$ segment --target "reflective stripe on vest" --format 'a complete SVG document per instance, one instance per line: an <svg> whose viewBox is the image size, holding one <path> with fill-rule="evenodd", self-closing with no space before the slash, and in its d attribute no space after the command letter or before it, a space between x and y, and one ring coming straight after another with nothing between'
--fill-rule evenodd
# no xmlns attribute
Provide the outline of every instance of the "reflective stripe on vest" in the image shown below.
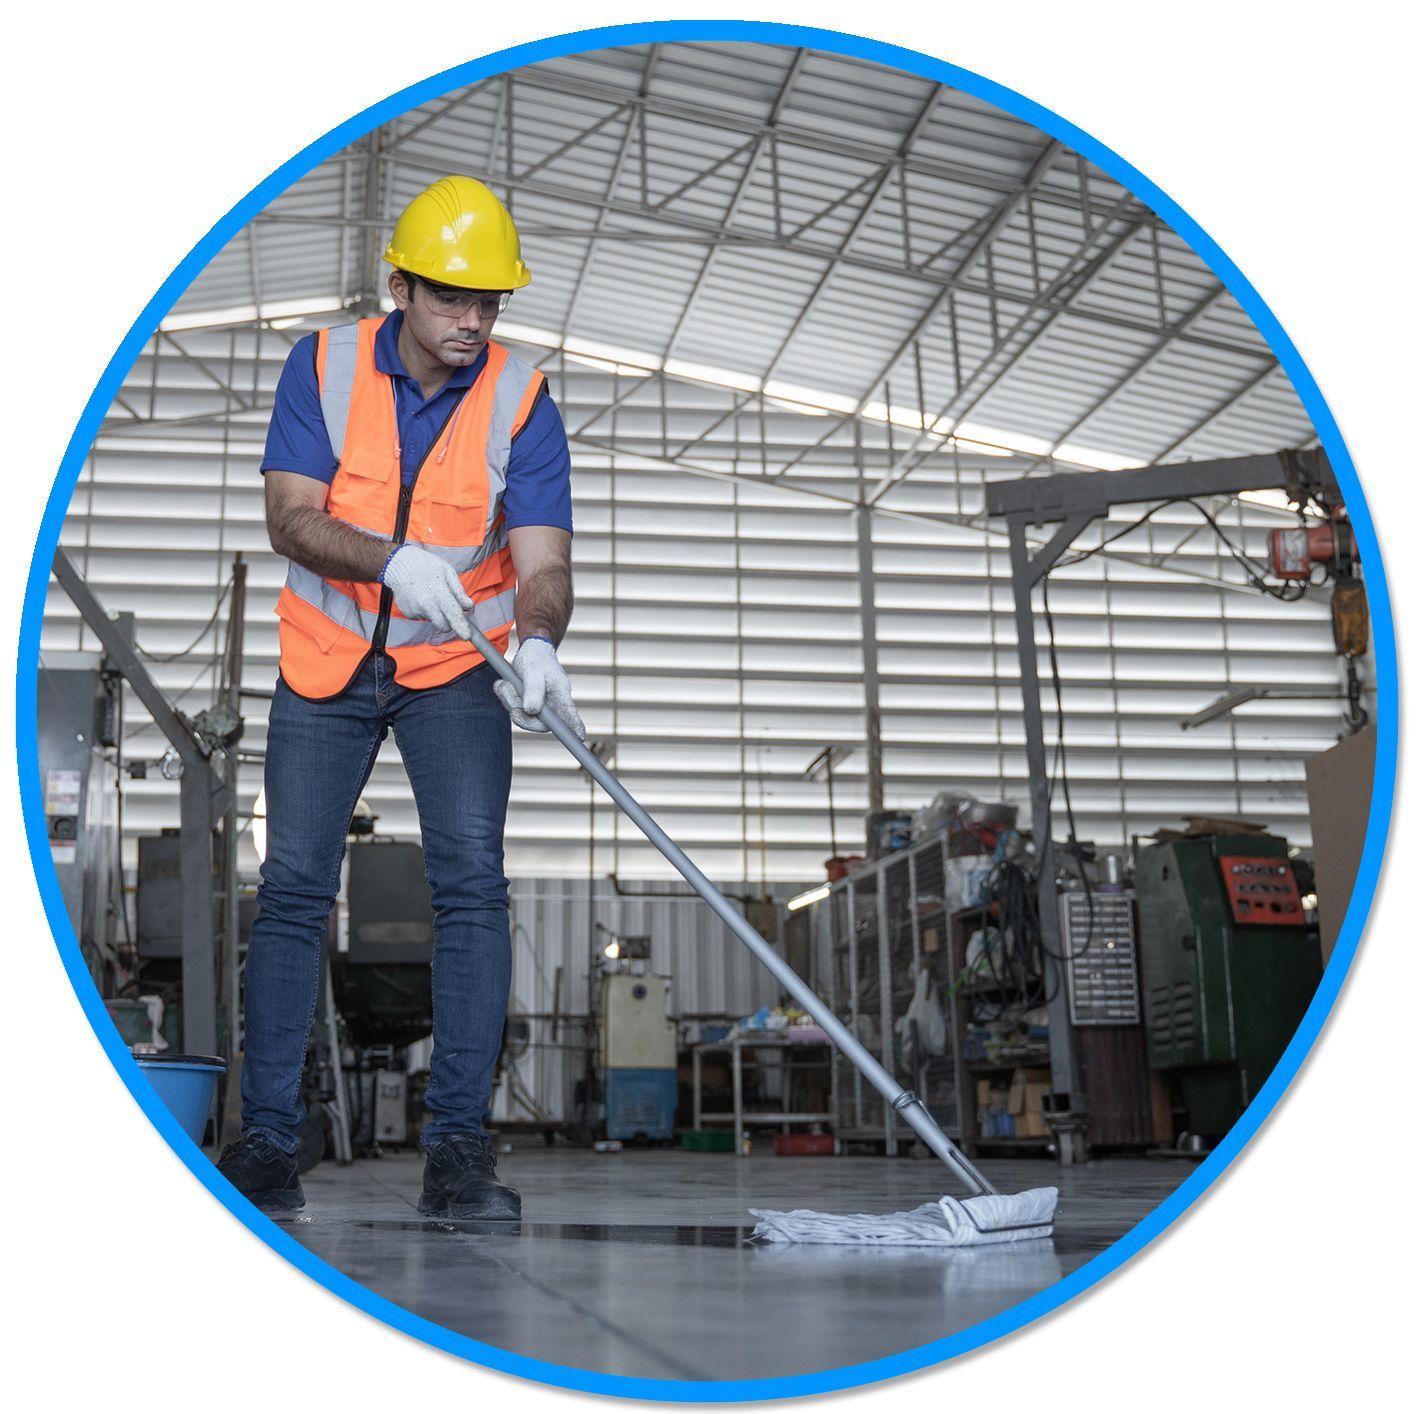
<svg viewBox="0 0 1417 1414"><path fill-rule="evenodd" d="M358 324L331 328L327 335L323 385L320 390L322 414L336 462L342 458L356 368L359 328Z"/></svg>
<svg viewBox="0 0 1417 1414"><path fill-rule="evenodd" d="M354 598L342 592L335 584L300 566L292 564L286 587L297 597L319 610L339 626L372 641L379 613L361 607ZM457 636L435 628L430 622L390 616L385 642L390 648L418 644L441 644L453 641ZM480 631L489 636L514 619L515 589L509 589L476 602L470 617Z"/></svg>
<svg viewBox="0 0 1417 1414"><path fill-rule="evenodd" d="M515 576L501 510L513 436L524 424L544 384L543 375L499 345L488 342L486 366L460 400L425 457L406 503L405 540L451 565L475 605L470 619L501 651L506 649L515 612ZM373 355L379 319L327 330L317 342L316 363L323 419L340 465L330 489L329 514L371 538L393 542L403 490L392 379L378 372ZM378 628L383 591L379 584L327 579L292 562L276 612L281 620L281 672L288 685L300 695L322 699L342 692L369 652ZM388 615L382 643L395 662L395 679L407 687L426 687L453 679L484 661L472 646L424 621L406 619L394 605Z"/></svg>

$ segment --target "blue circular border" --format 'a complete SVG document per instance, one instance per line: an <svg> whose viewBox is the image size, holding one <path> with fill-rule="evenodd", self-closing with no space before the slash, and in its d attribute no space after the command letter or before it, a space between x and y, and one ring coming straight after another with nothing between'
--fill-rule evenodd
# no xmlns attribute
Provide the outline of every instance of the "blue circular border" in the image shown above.
<svg viewBox="0 0 1417 1414"><path fill-rule="evenodd" d="M511 48L445 71L397 92L336 127L283 164L227 212L174 270L139 315L106 368L73 432L41 522L24 601L18 646L16 740L24 821L40 894L73 987L103 1047L142 1110L200 1181L242 1222L289 1261L336 1294L400 1331L479 1364L556 1386L627 1398L699 1402L791 1397L849 1388L922 1369L1001 1338L1065 1303L1123 1264L1170 1226L1227 1169L1277 1103L1318 1037L1349 969L1375 893L1393 806L1398 743L1397 659L1392 611L1375 530L1351 460L1332 415L1298 352L1259 294L1210 237L1159 188L1109 148L1051 111L999 84L922 53L836 31L767 22L667 20L578 31ZM84 458L121 383L165 313L219 249L255 214L316 164L398 114L460 86L535 62L588 50L669 40L765 43L800 46L866 59L928 77L981 98L1065 142L1146 202L1210 265L1268 340L1309 414L1343 490L1367 574L1378 691L1376 768L1366 841L1347 916L1316 996L1275 1071L1242 1117L1209 1158L1154 1211L1114 1245L1062 1280L1002 1314L942 1340L883 1359L812 1374L716 1383L608 1376L529 1358L456 1334L388 1302L315 1256L233 1193L156 1097L116 1032L84 964L49 857L37 752L36 703L39 639L52 557Z"/></svg>

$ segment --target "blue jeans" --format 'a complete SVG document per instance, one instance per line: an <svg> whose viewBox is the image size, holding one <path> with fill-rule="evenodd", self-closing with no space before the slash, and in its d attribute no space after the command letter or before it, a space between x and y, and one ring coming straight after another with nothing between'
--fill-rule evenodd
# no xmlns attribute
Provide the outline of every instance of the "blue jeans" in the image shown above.
<svg viewBox="0 0 1417 1414"><path fill-rule="evenodd" d="M322 939L339 886L349 821L372 769L381 742L392 728L415 796L435 917L433 970L434 1030L423 1144L460 1132L484 1133L509 991L511 960L507 881L503 869L503 837L511 774L510 719L493 692L496 675L485 664L447 685L413 691L394 682L392 660L374 653L342 695L326 701L305 700L278 680L272 704L266 754L267 852L245 967L245 1052L242 1072L243 1132L261 1134L293 1154L305 1111L300 1092L304 1058L319 987Z"/></svg>

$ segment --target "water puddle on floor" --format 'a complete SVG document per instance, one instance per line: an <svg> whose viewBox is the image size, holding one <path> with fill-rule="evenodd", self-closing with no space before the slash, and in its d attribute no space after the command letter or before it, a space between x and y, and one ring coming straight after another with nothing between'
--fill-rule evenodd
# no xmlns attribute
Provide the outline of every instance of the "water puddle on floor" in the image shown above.
<svg viewBox="0 0 1417 1414"><path fill-rule="evenodd" d="M483 1222L436 1219L383 1220L373 1219L353 1219L342 1222L341 1226L379 1232L424 1232L477 1237L533 1239L551 1241L609 1242L658 1246L733 1248L745 1242L752 1234L752 1225L625 1225L531 1222Z"/></svg>
<svg viewBox="0 0 1417 1414"><path fill-rule="evenodd" d="M841 1244L781 1244L752 1240L753 1225L606 1224L539 1222L483 1222L425 1218L391 1219L351 1218L322 1221L308 1216L282 1220L281 1225L293 1228L334 1227L373 1233L418 1233L519 1241L607 1243L626 1245L729 1249L745 1248L766 1254L888 1256L898 1259L945 1254L969 1260L982 1253L1029 1255L1045 1252L1050 1256L1091 1255L1107 1245L1088 1238L1073 1241L1060 1234L1051 1239L960 1247Z"/></svg>

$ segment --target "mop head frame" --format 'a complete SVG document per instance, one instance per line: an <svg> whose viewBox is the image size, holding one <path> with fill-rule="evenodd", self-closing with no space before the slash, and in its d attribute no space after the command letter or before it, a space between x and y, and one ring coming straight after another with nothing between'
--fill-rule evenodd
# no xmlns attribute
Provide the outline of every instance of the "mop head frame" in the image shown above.
<svg viewBox="0 0 1417 1414"><path fill-rule="evenodd" d="M1044 1187L1013 1195L991 1194L961 1199L948 1196L905 1212L886 1215L855 1214L840 1215L804 1210L781 1211L749 1209L758 1222L751 1237L768 1242L842 1245L952 1248L1016 1242L1051 1237L1058 1196L1058 1188Z"/></svg>

